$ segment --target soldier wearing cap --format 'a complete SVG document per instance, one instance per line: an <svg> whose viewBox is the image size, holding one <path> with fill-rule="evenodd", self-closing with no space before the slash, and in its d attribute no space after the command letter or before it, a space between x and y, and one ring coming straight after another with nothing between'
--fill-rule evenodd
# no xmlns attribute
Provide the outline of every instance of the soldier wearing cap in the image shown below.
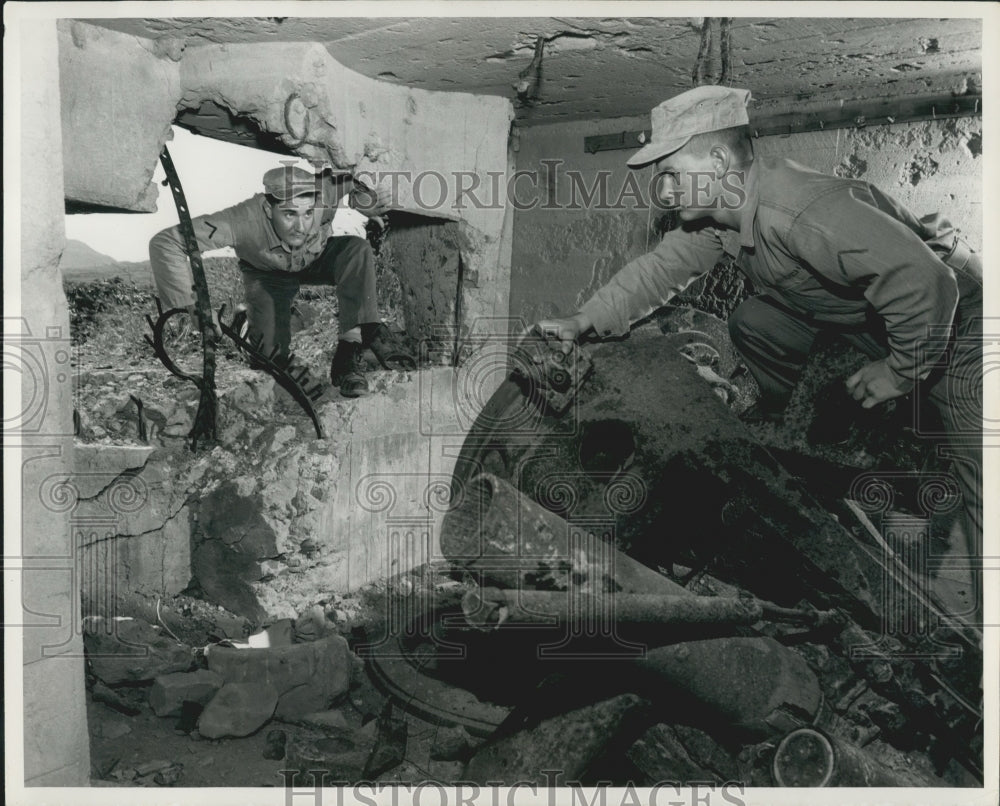
<svg viewBox="0 0 1000 806"><path fill-rule="evenodd" d="M540 321L537 327L560 338L566 351L574 340L591 332L600 337L621 335L715 266L729 251L758 294L736 307L728 323L732 339L761 390L760 400L741 416L749 422L779 421L818 334L831 331L842 335L868 355L871 361L844 381L844 406L872 407L914 391L930 402L941 415L957 481L964 498L964 532L957 552L981 557L982 503L981 493L982 269L980 257L961 241L948 221L936 214L920 218L867 182L824 175L786 159L754 156L746 109L750 91L719 86L702 86L683 93L652 109L652 140L627 162L632 169L654 164L657 201L675 212L681 225L666 234L654 250L628 263L572 317Z"/></svg>
<svg viewBox="0 0 1000 806"><path fill-rule="evenodd" d="M317 174L289 164L267 171L263 177L263 192L222 211L197 217L192 222L200 250L234 247L243 276L250 340L262 339L262 351L269 355L276 347L278 358L288 357L291 339L291 306L301 284L335 285L339 304L339 337L331 368L331 380L344 396L358 397L369 391L360 361L362 350L368 346L384 366L390 362L412 367L413 360L378 317L374 255L365 237L331 235L331 226L340 199L371 219L386 211L386 195L355 184L348 194L328 171ZM150 261L160 299L167 308L187 307L193 311L193 279L178 225L158 233L150 242Z"/></svg>

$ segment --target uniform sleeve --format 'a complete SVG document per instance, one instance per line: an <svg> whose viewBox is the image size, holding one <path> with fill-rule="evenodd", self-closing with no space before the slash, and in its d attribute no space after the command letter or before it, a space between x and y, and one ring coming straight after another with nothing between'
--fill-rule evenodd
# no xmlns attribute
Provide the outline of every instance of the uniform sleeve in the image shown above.
<svg viewBox="0 0 1000 806"><path fill-rule="evenodd" d="M935 338L931 330L951 326L958 299L958 288L954 273L913 230L900 221L875 207L874 197L862 187L844 187L820 197L803 210L789 230L788 239L792 254L834 283L863 289L864 296L884 321L889 341L888 367L901 378L911 382L926 377L946 347L939 335Z"/></svg>
<svg viewBox="0 0 1000 806"><path fill-rule="evenodd" d="M714 267L723 254L723 247L717 232L710 227L692 231L680 229L669 231L653 251L639 257L627 264L581 308L581 312L589 319L599 336L624 335L633 323L647 316L682 291L693 281Z"/></svg>
<svg viewBox="0 0 1000 806"><path fill-rule="evenodd" d="M194 303L193 278L179 224L160 232L151 239L149 246L150 263L158 294L165 310L178 307L186 307ZM197 217L192 222L199 249L205 251L235 245L232 207L218 213Z"/></svg>

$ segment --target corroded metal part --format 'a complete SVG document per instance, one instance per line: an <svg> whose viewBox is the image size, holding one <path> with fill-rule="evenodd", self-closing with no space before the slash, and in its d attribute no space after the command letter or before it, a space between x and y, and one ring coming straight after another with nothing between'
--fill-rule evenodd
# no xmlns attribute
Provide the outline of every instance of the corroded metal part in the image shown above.
<svg viewBox="0 0 1000 806"><path fill-rule="evenodd" d="M627 747L648 725L649 702L631 694L624 694L547 719L528 729L498 739L484 746L471 758L462 780L483 785L492 782L530 782L542 787L554 787L578 780L609 745Z"/></svg>
<svg viewBox="0 0 1000 806"><path fill-rule="evenodd" d="M792 787L906 787L947 786L945 782L913 769L893 769L880 762L864 750L836 736L811 728L799 728L786 735L778 745L772 764L772 772L776 785Z"/></svg>
<svg viewBox="0 0 1000 806"><path fill-rule="evenodd" d="M679 595L612 593L603 594L581 593L573 590L562 592L515 589L482 588L470 590L462 600L463 611L470 626L487 631L501 628L514 629L526 625L549 625L557 628L570 622L604 621L635 625L648 624L728 624L751 625L763 618L762 604L752 599Z"/></svg>
<svg viewBox="0 0 1000 806"><path fill-rule="evenodd" d="M686 711L695 724L731 727L744 736L760 738L777 735L799 726L811 724L819 713L822 696L816 676L802 658L771 638L734 636L681 643L648 649L645 657L635 662L650 688L661 692L660 696L677 702L675 716ZM683 695L674 698L671 693Z"/></svg>

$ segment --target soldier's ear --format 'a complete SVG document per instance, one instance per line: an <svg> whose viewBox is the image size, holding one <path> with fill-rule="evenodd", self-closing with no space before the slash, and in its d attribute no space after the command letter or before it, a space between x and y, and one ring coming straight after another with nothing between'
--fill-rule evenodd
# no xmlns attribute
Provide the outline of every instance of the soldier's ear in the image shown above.
<svg viewBox="0 0 1000 806"><path fill-rule="evenodd" d="M724 144L714 144L709 151L709 156L715 168L720 175L726 173L732 165L732 154L729 148Z"/></svg>

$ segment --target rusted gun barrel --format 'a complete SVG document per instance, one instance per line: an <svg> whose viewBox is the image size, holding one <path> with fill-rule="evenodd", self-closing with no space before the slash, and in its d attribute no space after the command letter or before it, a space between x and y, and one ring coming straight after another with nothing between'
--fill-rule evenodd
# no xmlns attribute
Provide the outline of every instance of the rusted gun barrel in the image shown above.
<svg viewBox="0 0 1000 806"><path fill-rule="evenodd" d="M579 594L572 590L560 592L488 587L470 590L462 599L462 609L470 626L487 631L502 627L513 628L522 625L552 625L584 621L641 625L700 624L751 625L762 619L763 606L758 600L689 595L612 593L598 594Z"/></svg>
<svg viewBox="0 0 1000 806"><path fill-rule="evenodd" d="M454 508L447 513L442 525L442 549L451 562L468 570L481 572L484 578L505 588L541 589L560 591L572 588L591 593L610 591L629 593L658 593L695 597L692 593L616 549L609 535L603 535L595 525L582 526L571 523L532 500L507 482L491 474L483 473L470 480L459 492Z"/></svg>
<svg viewBox="0 0 1000 806"><path fill-rule="evenodd" d="M776 750L772 765L772 775L779 786L802 787L907 787L946 786L945 782L912 768L904 769L889 768L866 751L835 736L807 727L793 731L783 738Z"/></svg>

